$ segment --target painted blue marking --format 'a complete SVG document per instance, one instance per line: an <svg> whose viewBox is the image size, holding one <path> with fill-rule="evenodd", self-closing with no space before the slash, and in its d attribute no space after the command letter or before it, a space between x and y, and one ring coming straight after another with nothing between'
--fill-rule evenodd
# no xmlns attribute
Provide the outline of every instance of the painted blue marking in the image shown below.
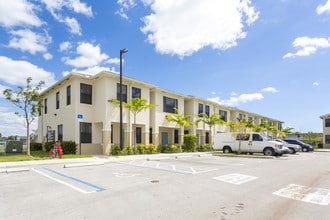
<svg viewBox="0 0 330 220"><path fill-rule="evenodd" d="M101 192L106 190L106 189L95 185L79 179L69 176L66 175L58 172L49 168L45 167L42 168L48 171L58 175L75 181L91 187L96 189L96 192Z"/></svg>

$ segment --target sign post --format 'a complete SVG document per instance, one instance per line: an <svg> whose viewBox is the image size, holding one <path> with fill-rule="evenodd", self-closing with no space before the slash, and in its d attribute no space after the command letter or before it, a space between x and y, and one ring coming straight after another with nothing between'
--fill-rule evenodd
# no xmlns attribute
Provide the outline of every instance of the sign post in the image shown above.
<svg viewBox="0 0 330 220"><path fill-rule="evenodd" d="M83 114L77 114L77 118L79 123L78 125L79 129L78 133L79 143L79 153L81 156L81 122L83 119Z"/></svg>

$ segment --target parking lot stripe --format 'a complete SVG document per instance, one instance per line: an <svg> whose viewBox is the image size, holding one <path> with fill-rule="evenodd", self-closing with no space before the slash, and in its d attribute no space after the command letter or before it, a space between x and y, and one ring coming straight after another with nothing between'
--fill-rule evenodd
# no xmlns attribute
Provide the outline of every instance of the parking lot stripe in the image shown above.
<svg viewBox="0 0 330 220"><path fill-rule="evenodd" d="M76 178L65 175L55 171L45 167L42 169L44 169L50 172L58 175L75 181L89 186L96 189L97 190L91 191L86 191L80 188L70 184L69 183L59 179L53 177L45 173L34 168L32 168L30 169L36 172L44 176L57 182L67 186L82 193L86 194L91 193L104 191L105 189L94 185Z"/></svg>

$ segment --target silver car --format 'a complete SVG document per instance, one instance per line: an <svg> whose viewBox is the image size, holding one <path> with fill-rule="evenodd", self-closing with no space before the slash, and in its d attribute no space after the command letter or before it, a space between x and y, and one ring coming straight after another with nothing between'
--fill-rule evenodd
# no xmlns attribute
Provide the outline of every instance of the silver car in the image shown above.
<svg viewBox="0 0 330 220"><path fill-rule="evenodd" d="M295 154L297 152L301 152L301 148L300 146L295 144L291 144L281 139L276 139L275 141L281 142L285 148L286 147L291 151L288 153Z"/></svg>

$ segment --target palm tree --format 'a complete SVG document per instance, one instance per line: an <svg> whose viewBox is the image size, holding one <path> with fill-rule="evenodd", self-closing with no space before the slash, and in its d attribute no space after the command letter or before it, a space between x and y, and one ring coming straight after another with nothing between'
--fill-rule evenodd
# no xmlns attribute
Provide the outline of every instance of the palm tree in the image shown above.
<svg viewBox="0 0 330 220"><path fill-rule="evenodd" d="M135 133L136 125L136 117L138 113L145 110L150 109L156 106L155 104L148 104L148 100L144 98L135 98L131 99L130 103L126 103L124 102L122 103L124 108L130 111L133 115L134 119L133 126L134 126L133 131L133 136L134 154L136 154L136 131ZM120 103L120 101L116 99L110 99L112 100L108 100L108 102L113 103L119 105Z"/></svg>
<svg viewBox="0 0 330 220"><path fill-rule="evenodd" d="M209 131L210 137L214 136L215 131L214 129L213 135L211 135L212 131L212 127L216 128L215 127L215 125L219 124L220 125L226 124L224 123L226 122L222 120L220 115L218 113L214 113L210 115L210 116L205 113L202 113L198 116L203 117L199 119L195 122L198 124L199 122L203 122L203 123L208 125L209 127ZM211 138L210 142L210 146L211 148L213 147L212 145L213 141Z"/></svg>
<svg viewBox="0 0 330 220"><path fill-rule="evenodd" d="M175 122L180 128L180 132L179 137L180 135L179 142L180 152L182 152L182 128L186 126L192 126L194 123L189 120L192 116L193 115L186 115L186 116L181 113L177 108L174 108L175 113L170 113L165 115L166 120L170 122Z"/></svg>

